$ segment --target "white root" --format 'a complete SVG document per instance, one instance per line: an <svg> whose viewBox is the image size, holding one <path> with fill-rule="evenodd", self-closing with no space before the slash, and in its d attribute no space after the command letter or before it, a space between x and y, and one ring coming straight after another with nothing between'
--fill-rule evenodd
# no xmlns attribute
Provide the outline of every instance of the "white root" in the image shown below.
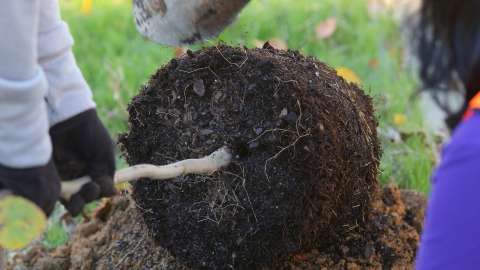
<svg viewBox="0 0 480 270"><path fill-rule="evenodd" d="M231 150L227 147L222 147L208 156L198 159L189 159L166 165L160 166L145 164L137 165L120 170L116 172L114 179L115 184L135 181L142 178L149 178L153 180L163 180L175 178L179 176L191 174L197 174L206 175L211 174L230 164L232 157ZM61 196L63 199L70 200L71 196L79 191L83 185L93 180L88 175L74 180L62 182L61 192Z"/></svg>

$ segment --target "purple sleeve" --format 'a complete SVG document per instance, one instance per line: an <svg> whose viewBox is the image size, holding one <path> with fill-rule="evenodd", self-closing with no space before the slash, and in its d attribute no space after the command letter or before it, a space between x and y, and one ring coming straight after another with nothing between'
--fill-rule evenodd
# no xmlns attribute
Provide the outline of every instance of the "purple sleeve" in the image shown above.
<svg viewBox="0 0 480 270"><path fill-rule="evenodd" d="M480 265L480 112L473 117L459 126L453 135L450 144L445 147L441 163L433 177L433 185L426 216L425 224L416 264L416 270L439 269L479 269Z"/></svg>

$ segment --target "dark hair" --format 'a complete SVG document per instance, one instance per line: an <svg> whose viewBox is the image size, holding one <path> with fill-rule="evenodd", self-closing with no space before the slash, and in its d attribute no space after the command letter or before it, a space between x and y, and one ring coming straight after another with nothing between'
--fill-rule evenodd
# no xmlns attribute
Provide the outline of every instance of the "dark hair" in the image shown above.
<svg viewBox="0 0 480 270"><path fill-rule="evenodd" d="M450 115L446 122L451 129L458 124L469 101L480 89L480 0L424 0L420 15L417 50L420 63L420 75L424 89L434 89L438 91L454 90L459 91L465 91L465 104L461 111L453 112L447 111ZM461 87L455 84L456 77L461 83ZM443 104L439 104L445 110L449 109Z"/></svg>

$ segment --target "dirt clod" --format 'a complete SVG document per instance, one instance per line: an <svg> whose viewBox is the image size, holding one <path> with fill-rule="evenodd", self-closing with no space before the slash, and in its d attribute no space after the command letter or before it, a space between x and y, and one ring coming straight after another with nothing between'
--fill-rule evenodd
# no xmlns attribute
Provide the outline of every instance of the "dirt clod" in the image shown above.
<svg viewBox="0 0 480 270"><path fill-rule="evenodd" d="M140 181L134 185L133 198L142 209L144 222L156 240L179 260L192 267L202 269L257 269L280 262L291 254L302 252L320 245L327 245L363 224L368 216L371 200L376 191L379 156L379 144L376 132L376 122L371 101L356 85L348 83L337 75L336 71L315 59L293 51L279 51L267 46L263 49L251 49L220 46L201 50L173 60L154 75L129 106L130 131L120 139L129 165L148 163L162 165L173 161L204 156L225 145L234 150L235 159L227 169L210 176L189 176L170 181Z"/></svg>

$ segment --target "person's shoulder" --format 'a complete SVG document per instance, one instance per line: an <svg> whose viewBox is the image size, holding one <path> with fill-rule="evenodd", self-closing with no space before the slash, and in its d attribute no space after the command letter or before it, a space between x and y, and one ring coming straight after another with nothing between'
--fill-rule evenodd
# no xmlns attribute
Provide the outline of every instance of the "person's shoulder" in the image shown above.
<svg viewBox="0 0 480 270"><path fill-rule="evenodd" d="M480 112L478 112L469 119L460 124L454 132L452 136L452 142L456 141L464 143L479 143L480 141Z"/></svg>
<svg viewBox="0 0 480 270"><path fill-rule="evenodd" d="M444 157L453 156L457 158L463 158L467 157L471 158L473 156L480 159L480 113L477 113L471 118L465 121L459 125L453 133L450 141L445 148L443 153Z"/></svg>

